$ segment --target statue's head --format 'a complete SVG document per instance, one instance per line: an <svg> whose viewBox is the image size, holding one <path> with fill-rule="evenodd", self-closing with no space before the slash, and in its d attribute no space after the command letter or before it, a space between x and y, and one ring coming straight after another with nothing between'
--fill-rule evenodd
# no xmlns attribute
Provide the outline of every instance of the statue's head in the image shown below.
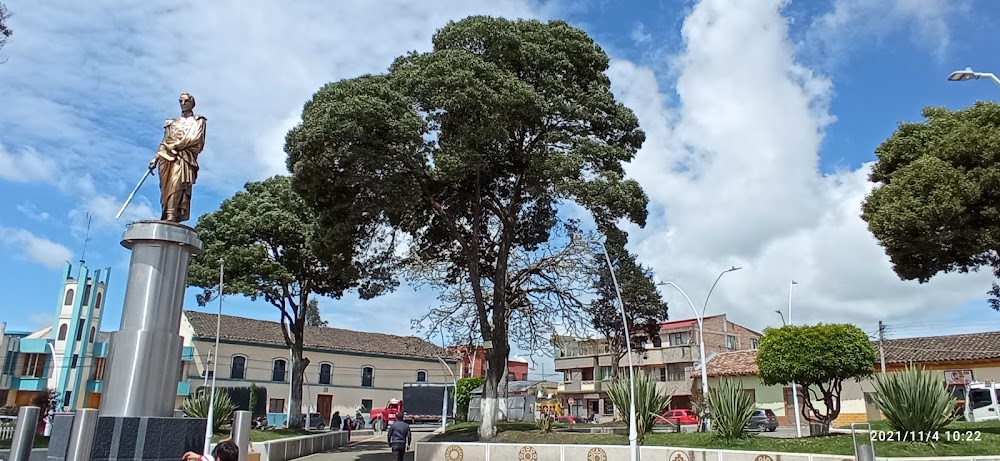
<svg viewBox="0 0 1000 461"><path fill-rule="evenodd" d="M179 98L179 103L181 107L182 111L190 111L194 109L196 102L194 97L188 93L182 93Z"/></svg>

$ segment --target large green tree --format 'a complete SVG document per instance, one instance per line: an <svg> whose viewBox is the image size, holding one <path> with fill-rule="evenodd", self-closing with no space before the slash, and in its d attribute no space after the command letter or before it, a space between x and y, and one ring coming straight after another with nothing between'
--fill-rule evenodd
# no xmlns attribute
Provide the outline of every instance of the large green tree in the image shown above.
<svg viewBox="0 0 1000 461"><path fill-rule="evenodd" d="M562 271L585 254L570 236L577 234L574 223L559 216L560 203L576 202L589 212L610 242L623 242L626 235L614 226L622 218L644 226L648 200L637 182L624 178L623 163L632 159L645 138L632 111L614 100L606 73L610 59L586 33L561 21L509 20L478 16L450 23L433 35L433 51L399 57L385 75L365 75L324 85L305 106L302 121L286 138L289 168L294 174L293 185L317 213L320 228L334 229L346 222L364 231L364 235L385 235L385 243L406 242L407 253L427 279L467 287L467 298L453 304L473 308L451 314L470 324L480 340L490 342L480 437L494 436L498 389L510 348L512 319L530 323L534 310L573 300L561 286ZM536 282L554 289L536 288Z"/></svg>
<svg viewBox="0 0 1000 461"><path fill-rule="evenodd" d="M224 293L245 295L252 300L262 299L279 310L282 335L291 352L291 414L290 427L301 427L303 423L301 410L304 372L309 364L309 359L303 356L304 331L308 321L308 307L317 295L340 297L348 290L357 288L363 298L373 297L390 287L366 270L364 259L349 256L324 259L317 258L312 249L316 237L314 216L305 203L292 189L290 177L276 176L264 181L247 183L244 190L223 201L218 210L204 215L199 219L195 229L204 243L204 252L194 259L189 270L188 284L206 290L197 298L202 305L218 295L220 260L224 260ZM328 247L336 244L325 242Z"/></svg>
<svg viewBox="0 0 1000 461"><path fill-rule="evenodd" d="M1000 276L1000 105L992 102L979 102L970 107L955 111L942 108L925 108L922 113L926 121L900 124L896 131L876 149L877 162L873 166L870 179L876 186L863 203L862 216L871 231L884 248L900 278L925 283L938 273L975 271L984 266L992 268L995 275ZM994 284L993 297L1000 296L1000 287ZM994 298L993 309L1000 309L1000 305Z"/></svg>
<svg viewBox="0 0 1000 461"><path fill-rule="evenodd" d="M636 255L622 248L607 248L621 292L628 329L631 333L629 338L634 348L643 342L651 340L659 331L660 323L667 319L667 304L663 299L654 282L652 271L637 261ZM608 266L606 256L602 253L595 256L593 263L597 273L594 285L597 296L590 304L587 309L591 317L591 322L595 330L608 341L608 347L613 359L612 364L618 364L627 352L623 323L616 290ZM620 367L612 366L612 376L616 378Z"/></svg>
<svg viewBox="0 0 1000 461"><path fill-rule="evenodd" d="M4 4L0 1L0 49L2 49L6 44L10 36L12 36L13 32L8 25L8 20L11 16L11 14ZM0 59L0 64L6 61L5 59Z"/></svg>
<svg viewBox="0 0 1000 461"><path fill-rule="evenodd" d="M760 377L765 385L788 385L794 382L801 387L803 394L799 394L800 410L806 420L822 424L826 430L839 415L841 408L841 396L843 381L851 379L858 381L873 375L877 354L867 335L858 327L848 324L819 324L765 329L756 358ZM821 402L821 407L815 404Z"/></svg>

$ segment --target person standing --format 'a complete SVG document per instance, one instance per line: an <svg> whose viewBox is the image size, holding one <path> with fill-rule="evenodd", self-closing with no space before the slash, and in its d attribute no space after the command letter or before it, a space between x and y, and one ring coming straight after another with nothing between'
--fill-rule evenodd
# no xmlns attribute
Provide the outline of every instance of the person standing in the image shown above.
<svg viewBox="0 0 1000 461"><path fill-rule="evenodd" d="M387 440L394 456L394 461L403 461L404 455L411 445L412 437L410 427L405 421L398 419L391 424L387 431L388 435Z"/></svg>

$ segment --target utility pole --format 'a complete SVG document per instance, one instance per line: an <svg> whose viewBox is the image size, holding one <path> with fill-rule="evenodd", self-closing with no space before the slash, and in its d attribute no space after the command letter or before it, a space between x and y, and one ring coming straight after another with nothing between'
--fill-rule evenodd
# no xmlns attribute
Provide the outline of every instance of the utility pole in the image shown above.
<svg viewBox="0 0 1000 461"><path fill-rule="evenodd" d="M884 377L885 373L885 361L884 342L884 338L885 326L883 322L879 320L879 347L880 359L881 373Z"/></svg>

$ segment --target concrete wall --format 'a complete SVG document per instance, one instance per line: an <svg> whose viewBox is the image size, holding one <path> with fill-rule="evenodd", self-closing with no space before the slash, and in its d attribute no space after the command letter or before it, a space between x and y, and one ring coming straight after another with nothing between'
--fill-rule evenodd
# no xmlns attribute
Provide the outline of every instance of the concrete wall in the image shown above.
<svg viewBox="0 0 1000 461"><path fill-rule="evenodd" d="M629 459L628 446L534 444L536 445L432 442L417 442L414 461L485 461L489 459L551 461L597 460L604 461ZM641 459L679 461L855 461L854 456L805 454L724 450L707 450L665 447L641 447ZM934 458L935 461L1000 461L1000 457L978 457L956 457ZM930 461L931 458L880 458L884 461Z"/></svg>
<svg viewBox="0 0 1000 461"><path fill-rule="evenodd" d="M32 450L29 456L29 461L47 461L47 449L43 448L40 448ZM0 459L9 460L10 453L10 449L2 449L0 452Z"/></svg>
<svg viewBox="0 0 1000 461"><path fill-rule="evenodd" d="M254 451L261 453L261 461L286 461L328 451L348 444L347 433L343 431L334 431L312 435L281 439L260 443L252 443ZM352 436L355 440L372 435L370 431L353 431Z"/></svg>

